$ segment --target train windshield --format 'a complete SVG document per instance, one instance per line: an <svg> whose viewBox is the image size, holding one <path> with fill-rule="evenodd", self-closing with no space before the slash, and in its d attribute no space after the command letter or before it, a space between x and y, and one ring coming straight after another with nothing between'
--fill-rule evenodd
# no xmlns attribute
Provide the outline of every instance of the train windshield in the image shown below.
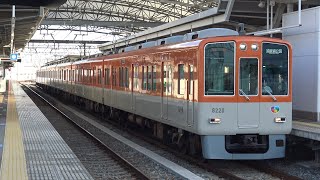
<svg viewBox="0 0 320 180"><path fill-rule="evenodd" d="M235 42L221 42L219 43L210 43L205 46L205 85L204 83L205 89L205 95L234 95L234 72L235 46Z"/></svg>
<svg viewBox="0 0 320 180"><path fill-rule="evenodd" d="M271 43L263 43L262 48L263 48L262 61L262 95L267 95L271 93L273 95L288 95L288 59L289 55L288 52L288 48L286 45Z"/></svg>

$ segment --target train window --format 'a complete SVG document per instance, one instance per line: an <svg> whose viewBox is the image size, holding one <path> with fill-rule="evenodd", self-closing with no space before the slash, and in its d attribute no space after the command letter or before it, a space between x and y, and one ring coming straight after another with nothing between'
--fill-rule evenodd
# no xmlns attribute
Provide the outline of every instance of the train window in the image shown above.
<svg viewBox="0 0 320 180"><path fill-rule="evenodd" d="M193 65L189 65L189 87L188 85L189 90L189 94L192 95L193 91Z"/></svg>
<svg viewBox="0 0 320 180"><path fill-rule="evenodd" d="M126 67L125 70L125 75L126 79L125 82L126 82L125 86L128 87L129 87L129 76L128 67Z"/></svg>
<svg viewBox="0 0 320 180"><path fill-rule="evenodd" d="M167 70L167 66L165 64L163 67L163 92L166 92L167 90L167 82L168 84L167 79L168 79L167 74L168 74Z"/></svg>
<svg viewBox="0 0 320 180"><path fill-rule="evenodd" d="M91 79L90 77L90 83L96 83L96 78L95 69L91 70L89 71L91 71L90 75Z"/></svg>
<svg viewBox="0 0 320 180"><path fill-rule="evenodd" d="M72 81L76 81L76 77L75 70L72 70Z"/></svg>
<svg viewBox="0 0 320 180"><path fill-rule="evenodd" d="M240 85L239 83L241 95L258 95L258 59L256 58L241 58L240 61Z"/></svg>
<svg viewBox="0 0 320 180"><path fill-rule="evenodd" d="M152 89L151 85L152 81L151 83L152 79L152 66L147 66L148 71L147 80L147 90L151 90Z"/></svg>
<svg viewBox="0 0 320 180"><path fill-rule="evenodd" d="M112 68L112 85L115 86L116 86L116 68Z"/></svg>
<svg viewBox="0 0 320 180"><path fill-rule="evenodd" d="M134 67L134 73L133 71L134 75L134 89L137 90L139 89L139 81L138 83L139 77L139 67L137 66Z"/></svg>
<svg viewBox="0 0 320 180"><path fill-rule="evenodd" d="M166 95L170 94L171 92L172 76L172 70L170 65L164 65L163 74L163 79L164 77L163 82L164 82L163 87L163 91L167 93L169 93Z"/></svg>
<svg viewBox="0 0 320 180"><path fill-rule="evenodd" d="M88 83L86 82L88 82L88 78L89 70L88 69L84 71L84 76L83 74L84 80L84 82Z"/></svg>
<svg viewBox="0 0 320 180"><path fill-rule="evenodd" d="M288 48L287 46L282 44L268 43L263 43L262 48L263 52L262 57L262 95L269 95L270 93L273 95L288 95L288 66L289 60L288 62L289 54Z"/></svg>
<svg viewBox="0 0 320 180"><path fill-rule="evenodd" d="M146 66L142 66L142 73L143 71L142 77L143 81L142 84L142 88L143 90L147 89L147 70Z"/></svg>
<svg viewBox="0 0 320 180"><path fill-rule="evenodd" d="M126 82L127 84L126 80L127 82L126 75L126 67L122 67L122 74L123 78L122 76L123 80L122 87L126 87Z"/></svg>
<svg viewBox="0 0 320 180"><path fill-rule="evenodd" d="M152 90L154 90L155 92L156 88L156 81L157 83L156 74L156 66L152 66L152 73L153 71L152 76Z"/></svg>
<svg viewBox="0 0 320 180"><path fill-rule="evenodd" d="M101 69L98 69L98 84L102 84L102 76Z"/></svg>
<svg viewBox="0 0 320 180"><path fill-rule="evenodd" d="M205 46L205 79L204 83L205 89L205 95L234 95L234 70L235 42L223 42L221 43L210 43Z"/></svg>
<svg viewBox="0 0 320 180"><path fill-rule="evenodd" d="M183 95L185 90L185 84L184 69L184 64L179 64L178 67L178 94L179 94Z"/></svg>
<svg viewBox="0 0 320 180"><path fill-rule="evenodd" d="M123 67L119 67L119 87L123 87Z"/></svg>
<svg viewBox="0 0 320 180"><path fill-rule="evenodd" d="M109 68L105 68L105 85L110 85L110 69Z"/></svg>

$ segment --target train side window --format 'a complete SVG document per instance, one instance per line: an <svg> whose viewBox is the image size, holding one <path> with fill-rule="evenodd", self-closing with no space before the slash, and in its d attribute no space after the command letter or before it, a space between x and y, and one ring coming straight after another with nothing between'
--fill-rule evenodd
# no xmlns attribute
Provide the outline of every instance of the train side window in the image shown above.
<svg viewBox="0 0 320 180"><path fill-rule="evenodd" d="M116 86L116 68L112 68L112 80L113 84L111 85Z"/></svg>
<svg viewBox="0 0 320 180"><path fill-rule="evenodd" d="M102 76L101 69L98 69L98 84L101 84L102 83L101 78L102 80Z"/></svg>
<svg viewBox="0 0 320 180"><path fill-rule="evenodd" d="M122 74L121 67L119 67L119 79L118 82L119 80L118 84L120 88L122 84Z"/></svg>
<svg viewBox="0 0 320 180"><path fill-rule="evenodd" d="M91 71L91 76L90 83L97 83L96 80L96 78L95 69L89 71Z"/></svg>
<svg viewBox="0 0 320 180"><path fill-rule="evenodd" d="M127 68L126 66L125 71L126 77L125 75L126 79L126 86L128 89L129 85L129 77L128 66Z"/></svg>
<svg viewBox="0 0 320 180"><path fill-rule="evenodd" d="M163 67L163 92L166 92L167 88L167 74L168 74L167 70L167 66L165 64Z"/></svg>
<svg viewBox="0 0 320 180"><path fill-rule="evenodd" d="M134 67L134 73L133 71L134 77L134 89L137 90L139 89L139 67L137 66Z"/></svg>
<svg viewBox="0 0 320 180"><path fill-rule="evenodd" d="M152 85L151 87L152 81L151 83L152 79L152 66L147 66L148 71L147 82L147 90L152 90Z"/></svg>
<svg viewBox="0 0 320 180"><path fill-rule="evenodd" d="M147 86L147 70L146 66L142 66L142 73L143 71L142 77L143 81L142 82L142 89L145 90L146 90Z"/></svg>
<svg viewBox="0 0 320 180"><path fill-rule="evenodd" d="M178 94L183 95L185 91L185 84L184 69L184 64L179 64L178 67Z"/></svg>
<svg viewBox="0 0 320 180"><path fill-rule="evenodd" d="M86 79L87 83L90 83L91 75L91 70L89 68L87 71L87 78Z"/></svg>
<svg viewBox="0 0 320 180"><path fill-rule="evenodd" d="M168 76L168 80L167 89L169 91L167 91L169 95L172 93L172 69L171 65L167 66L168 69L167 70L168 75L167 78Z"/></svg>
<svg viewBox="0 0 320 180"><path fill-rule="evenodd" d="M126 68L124 67L122 67L122 87L126 87L126 71L125 73Z"/></svg>
<svg viewBox="0 0 320 180"><path fill-rule="evenodd" d="M157 80L156 77L157 79L156 74L156 66L154 66L156 65L152 66L152 73L153 71L152 76L152 90L156 91Z"/></svg>
<svg viewBox="0 0 320 180"><path fill-rule="evenodd" d="M109 68L105 68L105 85L110 85L110 69Z"/></svg>
<svg viewBox="0 0 320 180"><path fill-rule="evenodd" d="M75 70L72 70L72 81L75 81Z"/></svg>
<svg viewBox="0 0 320 180"><path fill-rule="evenodd" d="M192 95L193 93L193 65L189 65L189 88L188 86L189 90L189 94Z"/></svg>

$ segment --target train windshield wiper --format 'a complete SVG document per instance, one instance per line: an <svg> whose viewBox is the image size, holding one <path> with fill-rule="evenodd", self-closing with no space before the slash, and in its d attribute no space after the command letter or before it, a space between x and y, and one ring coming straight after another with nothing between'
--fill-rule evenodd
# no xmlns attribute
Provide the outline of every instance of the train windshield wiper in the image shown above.
<svg viewBox="0 0 320 180"><path fill-rule="evenodd" d="M266 88L266 86L262 88L271 96L274 101L277 101L276 97Z"/></svg>
<svg viewBox="0 0 320 180"><path fill-rule="evenodd" d="M245 96L245 97L248 102L250 99L248 95L241 89L239 89L240 93Z"/></svg>

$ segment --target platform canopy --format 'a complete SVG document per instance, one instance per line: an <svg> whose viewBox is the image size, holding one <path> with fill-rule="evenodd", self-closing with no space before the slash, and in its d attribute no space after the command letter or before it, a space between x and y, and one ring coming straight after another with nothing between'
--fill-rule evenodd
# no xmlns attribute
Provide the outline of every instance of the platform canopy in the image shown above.
<svg viewBox="0 0 320 180"><path fill-rule="evenodd" d="M135 40L136 43L145 41L149 38L155 39L202 29L212 27L225 27L237 30L239 23L244 23L247 32L251 32L263 30L267 28L267 8L269 3L269 19L272 15L272 27L276 28L281 26L281 22L282 14L289 11L294 11L298 9L298 0L115 0L61 0L57 1L43 0L27 1L19 0L22 2L30 2L33 7L16 7L17 15L19 11L24 12L16 18L17 29L14 32L21 35L17 36L15 45L16 49L25 47L24 53L29 55L42 54L51 58L58 58L70 54L76 54L81 56L85 56L100 52L97 47L99 46L101 51L108 49L108 45L115 40L123 38L134 38L138 35L140 39ZM4 39L2 46L9 46L11 29L10 26L11 22L10 18L12 1L7 0L11 5L2 5L5 10L7 18L3 21L2 39ZM302 0L302 8L304 9L320 5L320 0ZM47 3L49 8L34 7L35 3ZM32 20L27 17L34 17Z"/></svg>

